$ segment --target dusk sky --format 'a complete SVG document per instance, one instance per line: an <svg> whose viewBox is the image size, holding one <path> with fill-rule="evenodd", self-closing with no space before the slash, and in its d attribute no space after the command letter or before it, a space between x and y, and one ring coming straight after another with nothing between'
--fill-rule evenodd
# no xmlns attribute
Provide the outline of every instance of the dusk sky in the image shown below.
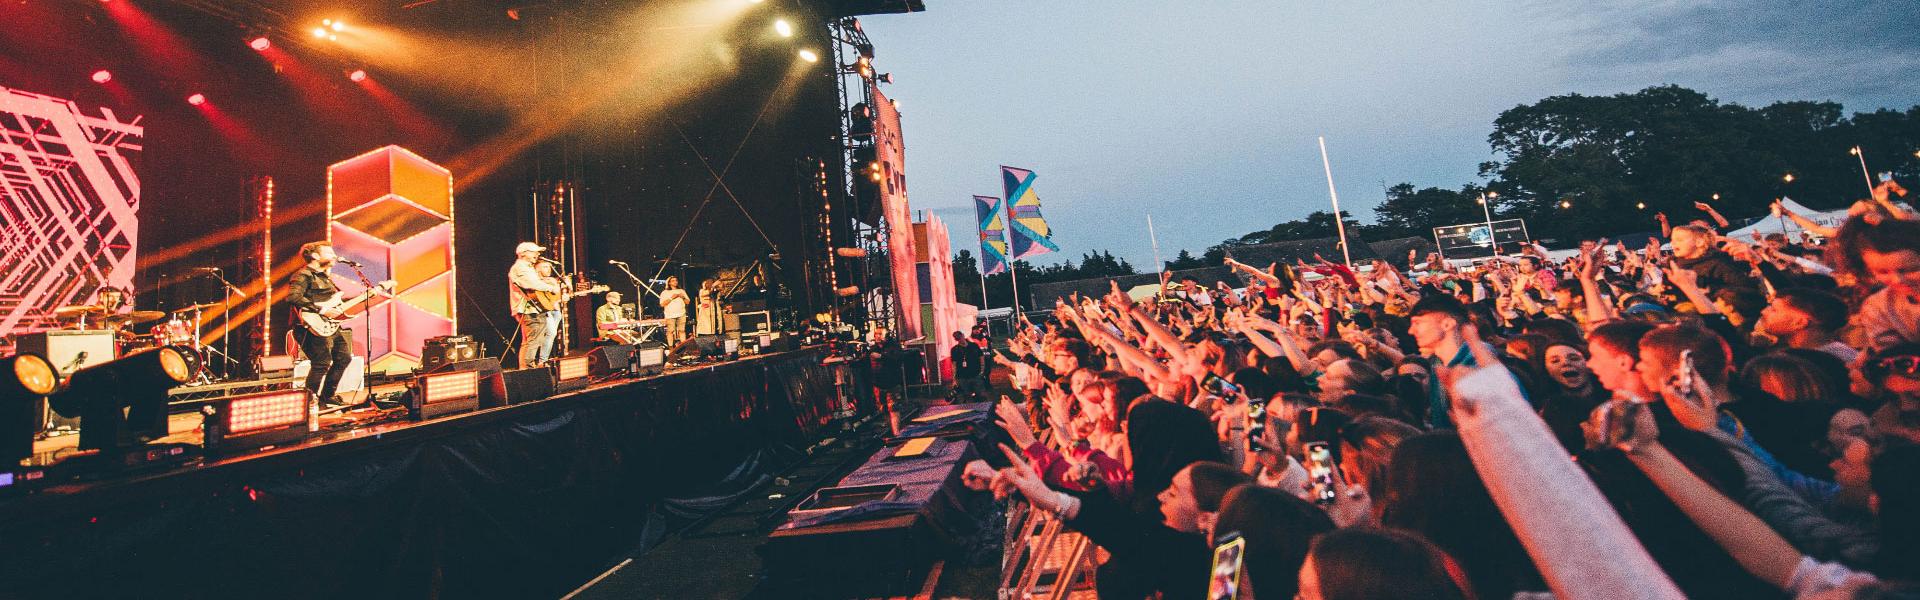
<svg viewBox="0 0 1920 600"><path fill-rule="evenodd" d="M1920 105L1920 2L1909 0L1824 1L1732 0L1405 1L1192 0L1181 2L1002 0L926 0L927 12L861 18L877 49L877 68L896 77L883 91L900 102L907 149L906 173L912 207L940 216L952 229L955 249L978 251L971 195L1000 195L998 164L1036 170L1038 192L1063 253L1032 258L1041 265L1103 249L1153 271L1145 217L1152 211L1164 260L1328 207L1328 195L1315 137L1325 135L1342 208L1367 223L1388 184L1452 187L1478 181L1477 164L1493 158L1486 140L1500 111L1561 93L1612 94L1673 82L1723 100L1757 107L1778 100L1833 100L1853 111Z"/></svg>

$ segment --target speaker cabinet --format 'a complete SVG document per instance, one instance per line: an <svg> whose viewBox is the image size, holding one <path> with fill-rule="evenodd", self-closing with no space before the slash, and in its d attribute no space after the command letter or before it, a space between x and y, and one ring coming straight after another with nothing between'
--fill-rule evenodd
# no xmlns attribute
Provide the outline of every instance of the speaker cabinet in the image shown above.
<svg viewBox="0 0 1920 600"><path fill-rule="evenodd" d="M97 331L45 331L23 335L18 340L18 352L37 354L47 359L64 378L81 368L109 362L115 359L114 333L98 329Z"/></svg>
<svg viewBox="0 0 1920 600"><path fill-rule="evenodd" d="M591 376L595 380L602 380L614 375L628 372L631 367L633 355L636 349L634 345L618 344L594 347L588 354Z"/></svg>
<svg viewBox="0 0 1920 600"><path fill-rule="evenodd" d="M542 400L554 395L554 375L550 369L543 367L531 367L524 369L503 370L483 378L480 402L480 408L491 408Z"/></svg>

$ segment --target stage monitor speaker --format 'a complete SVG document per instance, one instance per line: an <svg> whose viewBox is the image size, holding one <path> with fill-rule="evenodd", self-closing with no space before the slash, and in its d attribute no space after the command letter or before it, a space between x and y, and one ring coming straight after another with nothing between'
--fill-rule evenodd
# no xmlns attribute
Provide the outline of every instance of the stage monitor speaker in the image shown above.
<svg viewBox="0 0 1920 600"><path fill-rule="evenodd" d="M542 400L554 395L554 378L552 370L544 367L531 367L523 369L502 370L484 378L482 385L480 404L480 408L491 408Z"/></svg>
<svg viewBox="0 0 1920 600"><path fill-rule="evenodd" d="M595 380L605 379L614 375L627 373L631 367L633 355L636 350L636 346L623 344L615 344L595 347L588 354L591 376Z"/></svg>
<svg viewBox="0 0 1920 600"><path fill-rule="evenodd" d="M45 331L23 335L18 340L18 352L36 354L48 359L63 378L82 368L112 361L116 358L113 332L101 330L88 331Z"/></svg>
<svg viewBox="0 0 1920 600"><path fill-rule="evenodd" d="M725 337L720 335L696 335L689 338L678 346L671 350L669 359L677 361L700 357L719 357L725 354Z"/></svg>

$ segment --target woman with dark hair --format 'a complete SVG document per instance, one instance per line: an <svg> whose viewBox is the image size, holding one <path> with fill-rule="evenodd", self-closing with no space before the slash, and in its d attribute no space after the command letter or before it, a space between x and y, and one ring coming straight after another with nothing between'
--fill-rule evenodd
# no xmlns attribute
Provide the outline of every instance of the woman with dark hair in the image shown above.
<svg viewBox="0 0 1920 600"><path fill-rule="evenodd" d="M1568 343L1555 340L1535 348L1528 359L1541 393L1538 402L1538 413L1570 455L1584 449L1584 438L1580 425L1596 407L1607 400L1610 394L1600 383L1587 363L1587 354L1578 342Z"/></svg>
<svg viewBox="0 0 1920 600"><path fill-rule="evenodd" d="M1223 500L1211 540L1216 545L1235 535L1245 540L1241 586L1241 598L1262 597L1284 599L1293 597L1298 587L1298 575L1315 536L1334 530L1334 524L1320 507L1283 491L1254 485L1242 485L1229 492Z"/></svg>
<svg viewBox="0 0 1920 600"><path fill-rule="evenodd" d="M1380 416L1367 416L1355 420L1340 429L1339 469L1347 485L1366 489L1369 495L1376 497L1382 494L1394 450L1404 440L1421 434L1420 430L1404 422Z"/></svg>
<svg viewBox="0 0 1920 600"><path fill-rule="evenodd" d="M1296 597L1302 600L1468 600L1476 597L1467 581L1457 579L1449 556L1438 547L1413 533L1393 529L1353 528L1331 532L1316 539L1299 572L1299 591Z"/></svg>
<svg viewBox="0 0 1920 600"><path fill-rule="evenodd" d="M1376 497L1382 525L1410 530L1421 534L1455 558L1479 596L1490 599L1510 598L1517 591L1546 590L1546 585L1479 477L1457 432L1439 431L1406 438L1395 448L1389 461L1382 493Z"/></svg>

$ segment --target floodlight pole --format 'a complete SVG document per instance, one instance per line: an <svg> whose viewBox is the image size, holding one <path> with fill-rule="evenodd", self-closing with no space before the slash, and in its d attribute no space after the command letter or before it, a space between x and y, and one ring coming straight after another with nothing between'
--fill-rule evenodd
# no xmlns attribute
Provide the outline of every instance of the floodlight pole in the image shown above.
<svg viewBox="0 0 1920 600"><path fill-rule="evenodd" d="M1486 225L1488 229L1489 241L1495 257L1500 255L1496 233L1490 213L1490 201L1484 190L1479 196L1478 201L1482 207Z"/></svg>
<svg viewBox="0 0 1920 600"><path fill-rule="evenodd" d="M1330 168L1330 163L1324 141L1324 136L1320 136L1318 140L1329 189L1333 212L1343 257L1343 263L1350 271L1352 267L1350 253L1344 228L1344 220L1341 213Z"/></svg>

